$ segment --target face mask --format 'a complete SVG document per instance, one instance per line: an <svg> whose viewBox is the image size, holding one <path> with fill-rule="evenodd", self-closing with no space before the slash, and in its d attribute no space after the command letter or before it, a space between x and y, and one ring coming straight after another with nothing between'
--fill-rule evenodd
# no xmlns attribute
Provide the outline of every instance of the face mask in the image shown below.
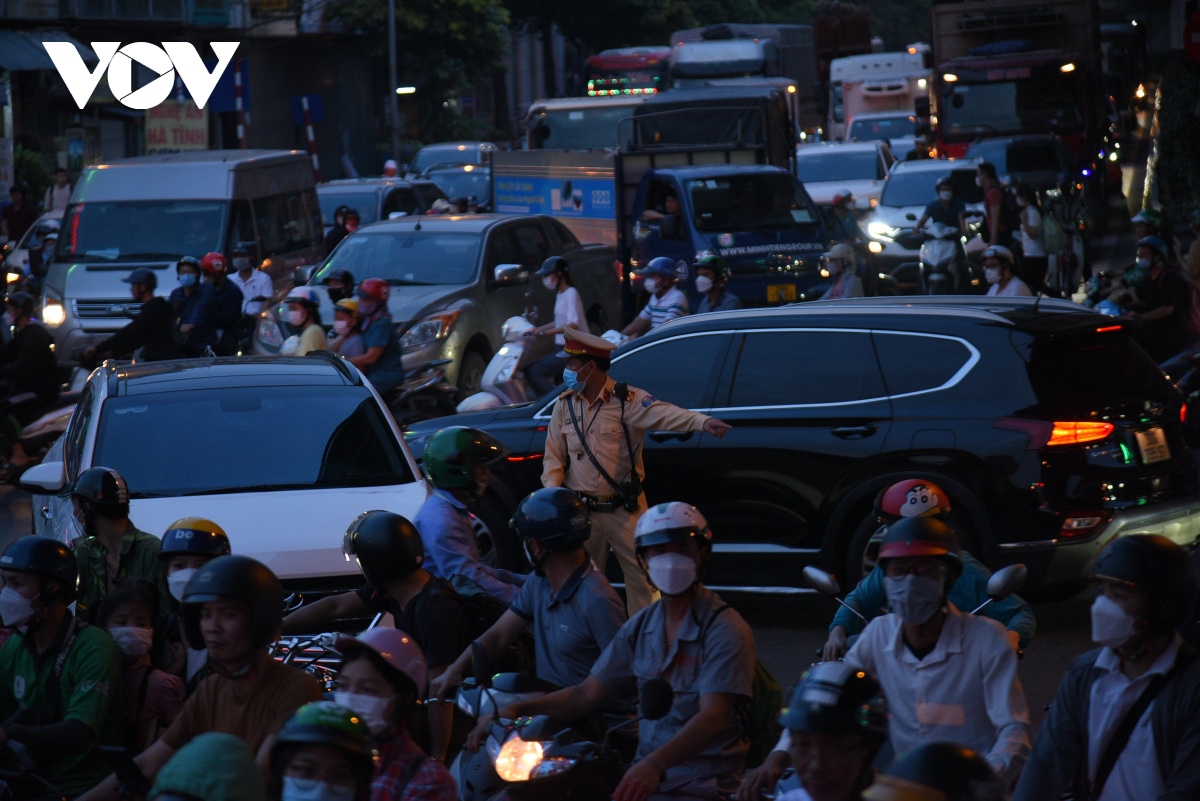
<svg viewBox="0 0 1200 801"><path fill-rule="evenodd" d="M983 182L981 177L977 176L976 175L975 182L976 186L981 187L983 186Z"/></svg>
<svg viewBox="0 0 1200 801"><path fill-rule="evenodd" d="M284 776L282 782L281 801L352 801L356 794L356 789L352 786L346 787L336 786L323 782Z"/></svg>
<svg viewBox="0 0 1200 801"><path fill-rule="evenodd" d="M1140 258L1136 260L1136 266L1142 269L1149 269L1151 265L1151 259Z"/></svg>
<svg viewBox="0 0 1200 801"><path fill-rule="evenodd" d="M340 335L344 335L350 331L350 321L344 320L335 320L333 324L333 328L336 334Z"/></svg>
<svg viewBox="0 0 1200 801"><path fill-rule="evenodd" d="M140 656L150 649L153 641L153 630L137 627L111 627L108 632L124 655L135 657Z"/></svg>
<svg viewBox="0 0 1200 801"><path fill-rule="evenodd" d="M198 277L193 273L179 274L178 281L181 287L188 288L195 286Z"/></svg>
<svg viewBox="0 0 1200 801"><path fill-rule="evenodd" d="M985 279L990 284L997 284L1000 280L1000 270L997 268L985 268Z"/></svg>
<svg viewBox="0 0 1200 801"><path fill-rule="evenodd" d="M244 257L240 258L234 258L232 262L235 269L240 272L250 270L251 267L249 258Z"/></svg>
<svg viewBox="0 0 1200 801"><path fill-rule="evenodd" d="M1096 598L1091 608L1092 640L1100 644L1115 649L1124 645L1137 634L1137 619L1125 613L1118 604L1103 594Z"/></svg>
<svg viewBox="0 0 1200 801"><path fill-rule="evenodd" d="M365 317L372 315L376 309L376 305L375 301L359 300L359 308L360 314Z"/></svg>
<svg viewBox="0 0 1200 801"><path fill-rule="evenodd" d="M943 190L938 192L940 199L947 202L953 199L953 192L949 190Z"/></svg>
<svg viewBox="0 0 1200 801"><path fill-rule="evenodd" d="M697 565L695 561L686 556L676 553L665 553L650 558L647 563L650 580L663 594L672 596L681 594L689 589L697 580Z"/></svg>
<svg viewBox="0 0 1200 801"><path fill-rule="evenodd" d="M297 327L303 324L306 319L306 315L303 311L291 310L288 313L288 321L290 325Z"/></svg>
<svg viewBox="0 0 1200 801"><path fill-rule="evenodd" d="M387 707L391 699L340 691L333 692L335 703L354 711L362 717L369 731L373 734L377 734L386 729L390 722L386 713Z"/></svg>
<svg viewBox="0 0 1200 801"><path fill-rule="evenodd" d="M656 280L652 278L647 278L644 282L644 287L646 291L651 294L655 293L658 289L658 285Z"/></svg>
<svg viewBox="0 0 1200 801"><path fill-rule="evenodd" d="M341 300L350 296L350 293L343 288L335 288L331 287L327 290L330 301L336 304L339 300Z"/></svg>
<svg viewBox="0 0 1200 801"><path fill-rule="evenodd" d="M706 276L696 276L695 283L697 291L701 293L708 293L713 288L713 281Z"/></svg>
<svg viewBox="0 0 1200 801"><path fill-rule="evenodd" d="M32 618L36 611L32 600L25 597L12 588L6 586L0 593L0 618L7 627L14 628L25 624Z"/></svg>
<svg viewBox="0 0 1200 801"><path fill-rule="evenodd" d="M546 288L552 291L556 290L558 285L558 278L553 275L543 276L543 283Z"/></svg>
<svg viewBox="0 0 1200 801"><path fill-rule="evenodd" d="M173 597L178 601L182 603L184 590L188 582L197 571L195 568L187 568L170 574L167 578L169 593Z"/></svg>
<svg viewBox="0 0 1200 801"><path fill-rule="evenodd" d="M573 371L568 369L564 369L563 376L564 383L567 389L576 392L580 392L585 388L586 380L579 377L578 371Z"/></svg>
<svg viewBox="0 0 1200 801"><path fill-rule="evenodd" d="M893 611L906 623L913 625L919 625L928 621L942 606L943 581L939 578L923 578L911 575L900 578L885 577L886 595Z"/></svg>

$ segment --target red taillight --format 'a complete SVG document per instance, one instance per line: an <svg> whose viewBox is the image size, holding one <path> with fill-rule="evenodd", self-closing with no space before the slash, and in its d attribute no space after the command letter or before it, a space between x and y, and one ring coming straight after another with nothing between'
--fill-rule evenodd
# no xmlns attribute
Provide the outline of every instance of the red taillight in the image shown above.
<svg viewBox="0 0 1200 801"><path fill-rule="evenodd" d="M1076 539L1088 536L1108 520L1108 513L1101 511L1078 511L1064 514L1060 534L1062 538Z"/></svg>
<svg viewBox="0 0 1200 801"><path fill-rule="evenodd" d="M1187 407L1186 403L1181 406L1179 415L1181 423L1186 423L1187 415Z"/></svg>
<svg viewBox="0 0 1200 801"><path fill-rule="evenodd" d="M1047 443L1048 446L1055 446L1086 443L1106 439L1115 429L1114 424L1105 422L1072 422L1054 421L1051 435Z"/></svg>
<svg viewBox="0 0 1200 801"><path fill-rule="evenodd" d="M1118 331L1122 330L1123 326L1119 325L1110 325L1110 326L1097 327L1096 332L1100 333Z"/></svg>
<svg viewBox="0 0 1200 801"><path fill-rule="evenodd" d="M619 281L622 281L624 277L624 266L621 260L618 259L613 261L613 268L617 277Z"/></svg>

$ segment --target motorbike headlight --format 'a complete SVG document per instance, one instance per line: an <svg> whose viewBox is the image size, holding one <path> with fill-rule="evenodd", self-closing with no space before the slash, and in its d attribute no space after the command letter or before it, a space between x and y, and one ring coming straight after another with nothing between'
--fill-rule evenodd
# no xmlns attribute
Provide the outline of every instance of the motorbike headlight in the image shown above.
<svg viewBox="0 0 1200 801"><path fill-rule="evenodd" d="M560 757L553 757L544 759L534 767L529 776L530 780L535 780L545 778L559 774L569 770L577 764L578 760L574 758Z"/></svg>
<svg viewBox="0 0 1200 801"><path fill-rule="evenodd" d="M274 349L278 349L282 347L284 343L284 337L280 328L276 321L268 316L261 317L257 327L257 338L264 346Z"/></svg>
<svg viewBox="0 0 1200 801"><path fill-rule="evenodd" d="M65 307L61 298L47 292L43 307L41 319L43 323L49 326L54 327L61 325L66 319Z"/></svg>
<svg viewBox="0 0 1200 801"><path fill-rule="evenodd" d="M873 238L888 241L893 241L894 237L899 233L900 229L891 226L881 221L876 220L869 223L867 227L867 233Z"/></svg>
<svg viewBox="0 0 1200 801"><path fill-rule="evenodd" d="M23 277L21 273L17 272L7 272L6 277L6 282L11 284L19 281Z"/></svg>
<svg viewBox="0 0 1200 801"><path fill-rule="evenodd" d="M409 353L425 347L439 339L443 339L448 336L459 315L459 311L451 311L433 315L422 320L410 327L400 339L400 344L404 353Z"/></svg>
<svg viewBox="0 0 1200 801"><path fill-rule="evenodd" d="M498 776L506 782L522 782L528 780L533 769L542 761L543 751L542 743L535 741L525 741L517 733L506 740L495 759L495 769Z"/></svg>

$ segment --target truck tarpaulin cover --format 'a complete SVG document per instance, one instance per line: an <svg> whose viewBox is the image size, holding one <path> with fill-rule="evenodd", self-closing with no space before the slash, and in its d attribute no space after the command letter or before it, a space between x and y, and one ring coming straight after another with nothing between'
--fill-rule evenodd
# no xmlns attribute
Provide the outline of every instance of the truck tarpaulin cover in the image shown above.
<svg viewBox="0 0 1200 801"><path fill-rule="evenodd" d="M767 145L777 138L767 127L787 126L785 101L778 89L753 87L733 89L674 90L661 96L652 97L635 110L633 120L622 125L621 142L633 147L661 147L726 144L739 142L746 146Z"/></svg>

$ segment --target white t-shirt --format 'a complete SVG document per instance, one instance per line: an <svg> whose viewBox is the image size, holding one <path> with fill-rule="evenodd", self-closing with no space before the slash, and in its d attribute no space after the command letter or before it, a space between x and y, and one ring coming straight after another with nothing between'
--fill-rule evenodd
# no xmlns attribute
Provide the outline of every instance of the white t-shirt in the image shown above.
<svg viewBox="0 0 1200 801"><path fill-rule="evenodd" d="M1039 240L1030 237L1023 227L1019 228L1023 254L1030 257L1044 257L1046 254ZM1030 227L1039 229L1042 223L1040 212L1035 208L1031 206L1026 209L1027 222Z"/></svg>
<svg viewBox="0 0 1200 801"><path fill-rule="evenodd" d="M588 331L585 313L580 294L573 286L568 286L565 290L556 293L554 312L554 321L557 328L571 327L581 331ZM565 345L565 337L562 333L555 335L555 341L559 346Z"/></svg>
<svg viewBox="0 0 1200 801"><path fill-rule="evenodd" d="M1029 288L1020 278L1013 276L1008 283L1002 289L999 283L991 285L986 296L999 297L1032 297L1033 293Z"/></svg>
<svg viewBox="0 0 1200 801"><path fill-rule="evenodd" d="M250 315L257 315L262 309L264 302L251 299L262 296L270 299L274 292L274 286L270 276L260 270L255 269L251 271L249 279L243 280L239 272L233 272L228 277L243 293L243 314Z"/></svg>
<svg viewBox="0 0 1200 801"><path fill-rule="evenodd" d="M639 316L650 321L652 330L669 321L689 314L689 308L687 298L677 287L671 287L661 298L651 294L650 299L645 307L641 310Z"/></svg>
<svg viewBox="0 0 1200 801"><path fill-rule="evenodd" d="M55 182L48 188L44 200L44 212L48 212L54 210L65 211L69 203L72 191L72 187L69 183L60 189Z"/></svg>

